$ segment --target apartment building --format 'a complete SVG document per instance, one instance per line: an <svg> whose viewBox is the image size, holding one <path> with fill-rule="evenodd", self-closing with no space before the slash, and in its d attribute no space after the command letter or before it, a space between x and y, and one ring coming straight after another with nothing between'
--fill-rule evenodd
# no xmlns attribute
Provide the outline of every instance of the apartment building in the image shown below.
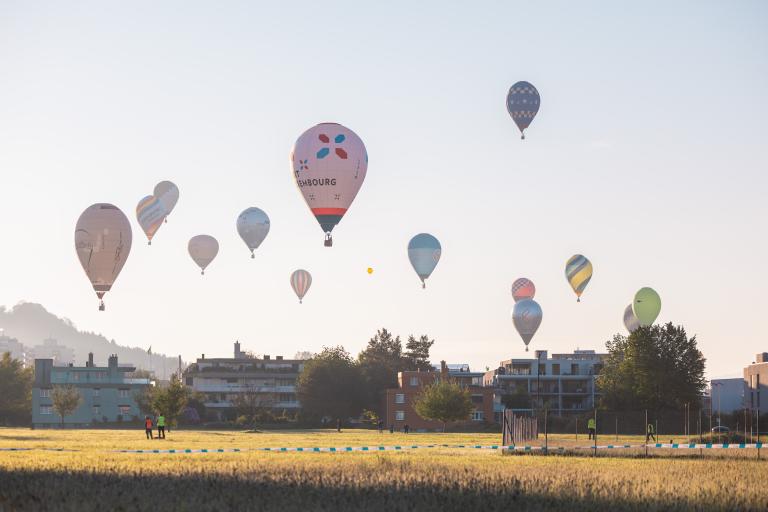
<svg viewBox="0 0 768 512"><path fill-rule="evenodd" d="M1 329L0 332L0 358L5 353L9 353L11 358L20 361L25 367L30 363L29 355L25 346L16 339L5 335Z"/></svg>
<svg viewBox="0 0 768 512"><path fill-rule="evenodd" d="M62 366L74 363L75 353L72 349L63 345L60 345L56 339L50 338L43 340L42 344L33 346L29 351L33 359L51 359L56 366Z"/></svg>
<svg viewBox="0 0 768 512"><path fill-rule="evenodd" d="M609 354L597 353L593 350L577 350L572 353L553 354L549 358L547 350L536 350L534 358L509 359L501 362L498 368L485 373L483 380L484 385L496 390L495 415L498 417L505 407L505 403L516 412L521 413L532 412L532 408L541 408L545 406L554 414L582 413L593 408L598 396L595 385L596 378Z"/></svg>
<svg viewBox="0 0 768 512"><path fill-rule="evenodd" d="M137 369L131 365L119 365L116 354L109 357L107 366L94 366L93 355L89 353L89 359L84 367L76 367L71 364L66 366L54 366L54 359L36 359L32 398L32 422L34 428L54 427L61 425L61 419L54 410L51 395L54 387L58 385L72 386L78 390L81 396L80 404L74 413L64 418L65 426L85 427L97 422L108 422L131 421L138 419L141 414L135 400L135 395L143 391L151 384L149 379L130 378L126 376Z"/></svg>
<svg viewBox="0 0 768 512"><path fill-rule="evenodd" d="M449 378L470 390L472 400L474 407L470 419L466 423L486 423L494 421L494 414L493 389L482 387L484 372L471 372L468 365L446 365L443 361L439 371L406 371L398 373L398 387L386 390L382 418L386 427L393 427L397 430L402 430L406 424L413 431L440 431L444 428L441 422L426 420L418 416L413 406L414 401L423 388L433 383L437 378Z"/></svg>
<svg viewBox="0 0 768 512"><path fill-rule="evenodd" d="M235 342L233 358L206 358L204 354L184 371L184 383L193 390L206 396L205 405L211 416L220 419L235 419L237 404L244 402L271 409L276 412L284 410L297 411L300 407L296 392L296 382L299 375L303 370L304 360L284 359L281 355L273 358L268 355L259 358L242 351L239 342Z"/></svg>
<svg viewBox="0 0 768 512"><path fill-rule="evenodd" d="M742 378L727 378L723 379L712 379L710 382L710 400L709 404L712 412L716 414L729 414L734 412L743 410L744 406L745 388L745 380Z"/></svg>
<svg viewBox="0 0 768 512"><path fill-rule="evenodd" d="M768 352L764 352L756 355L755 361L750 365L744 368L743 372L744 390L744 403L745 407L752 411L758 412L761 414L768 412Z"/></svg>

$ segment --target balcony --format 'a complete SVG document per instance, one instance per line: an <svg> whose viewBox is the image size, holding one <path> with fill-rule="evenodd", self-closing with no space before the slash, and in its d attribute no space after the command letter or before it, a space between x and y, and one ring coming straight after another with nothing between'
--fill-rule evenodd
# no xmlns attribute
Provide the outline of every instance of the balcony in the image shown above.
<svg viewBox="0 0 768 512"><path fill-rule="evenodd" d="M240 384L200 384L194 383L193 390L201 392L228 393L296 393L296 386L252 386Z"/></svg>

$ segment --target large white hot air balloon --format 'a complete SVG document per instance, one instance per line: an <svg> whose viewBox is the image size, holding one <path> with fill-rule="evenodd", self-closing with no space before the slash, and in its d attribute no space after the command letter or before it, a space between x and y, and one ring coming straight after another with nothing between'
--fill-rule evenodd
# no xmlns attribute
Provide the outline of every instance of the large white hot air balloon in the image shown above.
<svg viewBox="0 0 768 512"><path fill-rule="evenodd" d="M332 246L331 232L348 210L356 196L366 176L368 161L366 149L362 141L352 130L336 123L321 123L307 130L298 138L291 153L292 171L297 185L311 211L325 233L325 246Z"/></svg>
<svg viewBox="0 0 768 512"><path fill-rule="evenodd" d="M193 260L201 269L201 275L204 275L204 271L216 256L219 250L219 245L216 239L212 236L203 234L192 237L189 241L188 246L188 251Z"/></svg>
<svg viewBox="0 0 768 512"><path fill-rule="evenodd" d="M538 303L531 299L523 299L515 303L512 313L513 324L526 345L526 351L528 351L528 345L541 324L543 316L542 310Z"/></svg>
<svg viewBox="0 0 768 512"><path fill-rule="evenodd" d="M121 210L112 204L104 203L97 203L87 208L78 219L75 232L75 246L78 258L100 301L99 310L103 311L105 308L103 300L104 294L110 290L125 263L130 252L132 241L132 232L129 220Z"/></svg>
<svg viewBox="0 0 768 512"><path fill-rule="evenodd" d="M238 217L236 225L239 234L251 252L251 257L255 258L253 250L257 249L266 237L270 229L270 220L266 213L260 209L255 207L250 207L242 212Z"/></svg>

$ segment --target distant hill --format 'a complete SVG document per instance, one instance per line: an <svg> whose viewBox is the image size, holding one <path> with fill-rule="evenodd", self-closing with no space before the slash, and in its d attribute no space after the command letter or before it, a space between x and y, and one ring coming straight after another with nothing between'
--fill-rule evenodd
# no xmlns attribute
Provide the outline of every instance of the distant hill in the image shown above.
<svg viewBox="0 0 768 512"><path fill-rule="evenodd" d="M15 338L27 347L39 345L47 338L56 339L59 344L71 348L75 353L75 364L83 365L87 359L89 352L93 352L96 364L106 364L109 355L117 353L119 363L133 363L137 368L149 370L149 356L144 348L122 346L100 334L80 330L68 319L59 317L49 312L40 304L22 302L10 309L0 305L0 329L4 329L6 335ZM178 357L166 357L162 354L152 354L152 368L159 378L163 378L163 367L167 368L168 376L178 368Z"/></svg>

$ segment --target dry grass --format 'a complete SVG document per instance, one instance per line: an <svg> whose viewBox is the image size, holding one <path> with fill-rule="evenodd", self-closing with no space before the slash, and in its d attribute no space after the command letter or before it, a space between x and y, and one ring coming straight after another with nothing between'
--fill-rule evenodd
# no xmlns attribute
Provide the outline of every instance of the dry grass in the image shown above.
<svg viewBox="0 0 768 512"><path fill-rule="evenodd" d="M768 479L768 462L728 458L667 458L503 456L493 451L442 449L406 452L325 454L248 452L215 454L133 454L111 453L107 450L153 448L245 448L261 446L344 446L390 444L495 444L500 436L491 434L395 434L360 431L345 432L313 431L248 434L236 432L172 432L166 441L146 441L141 431L36 431L0 428L0 446L74 449L79 452L0 452L0 511L13 510L270 510L290 511L333 510L387 511L414 510L562 510L576 511L673 510L767 510L768 502L765 483ZM561 445L565 440L555 437L549 443Z"/></svg>

